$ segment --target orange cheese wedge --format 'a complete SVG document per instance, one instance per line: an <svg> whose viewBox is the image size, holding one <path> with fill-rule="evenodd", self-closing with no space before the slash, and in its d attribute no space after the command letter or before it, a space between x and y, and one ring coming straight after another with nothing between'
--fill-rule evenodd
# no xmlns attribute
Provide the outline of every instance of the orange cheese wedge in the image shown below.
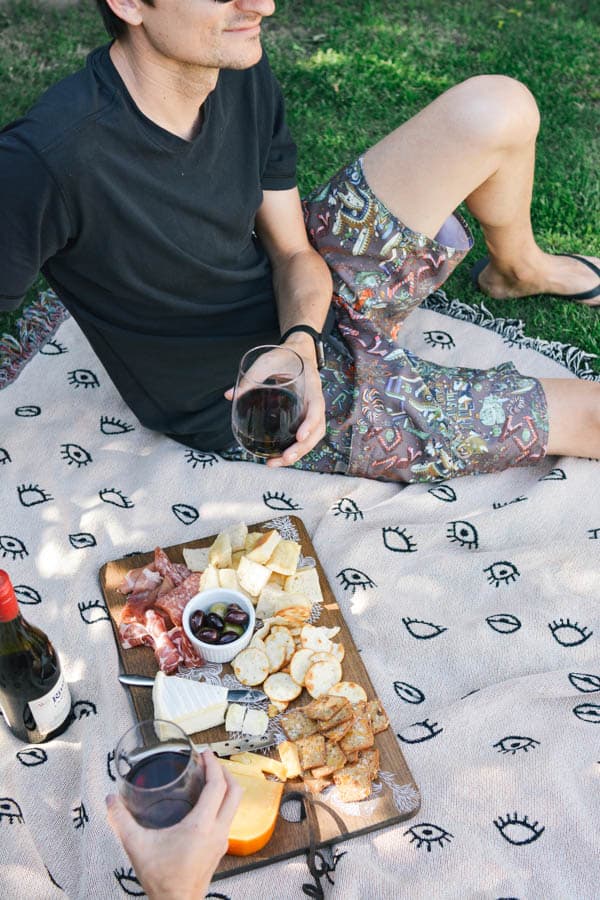
<svg viewBox="0 0 600 900"><path fill-rule="evenodd" d="M237 771L232 771L233 776L243 788L242 798L231 825L229 836L228 853L237 856L245 856L258 852L268 843L274 831L284 786L281 782L269 781L251 774L242 774Z"/></svg>

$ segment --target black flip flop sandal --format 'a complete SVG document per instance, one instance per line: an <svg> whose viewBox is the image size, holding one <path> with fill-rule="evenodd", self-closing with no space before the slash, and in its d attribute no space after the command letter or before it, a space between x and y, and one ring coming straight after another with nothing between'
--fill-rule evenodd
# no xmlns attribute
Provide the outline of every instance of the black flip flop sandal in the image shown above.
<svg viewBox="0 0 600 900"><path fill-rule="evenodd" d="M600 309L600 304L587 304L584 301L593 299L600 296L600 283L596 288L570 296L566 295L549 294L543 295L570 302L579 303L593 309ZM477 290L482 291L479 282L479 276L483 270L489 263L489 257L486 256L476 262L473 266L470 272L471 281ZM600 278L600 268L585 258L575 254L565 253L553 255L568 257L578 260L589 268Z"/></svg>

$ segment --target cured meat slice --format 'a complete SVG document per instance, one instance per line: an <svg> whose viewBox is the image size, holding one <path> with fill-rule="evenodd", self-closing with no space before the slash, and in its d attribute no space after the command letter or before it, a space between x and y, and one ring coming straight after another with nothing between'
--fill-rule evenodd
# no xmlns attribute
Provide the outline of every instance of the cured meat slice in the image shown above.
<svg viewBox="0 0 600 900"><path fill-rule="evenodd" d="M172 590L157 598L155 602L155 607L166 612L170 617L174 625L179 626L182 624L182 616L183 610L188 601L199 592L201 573L192 573L178 586Z"/></svg>
<svg viewBox="0 0 600 900"><path fill-rule="evenodd" d="M162 577L169 577L175 586L179 586L191 574L189 569L185 565L171 562L163 549L159 547L155 547L155 552L154 567L160 573Z"/></svg>
<svg viewBox="0 0 600 900"><path fill-rule="evenodd" d="M182 659L183 665L190 668L201 667L205 662L203 658L190 642L182 627L176 626L168 631L168 635L178 650Z"/></svg>
<svg viewBox="0 0 600 900"><path fill-rule="evenodd" d="M132 621L122 621L119 627L119 635L122 648L127 649L142 645L151 646L154 650L154 639L142 622Z"/></svg>
<svg viewBox="0 0 600 900"><path fill-rule="evenodd" d="M148 591L156 587L160 584L163 577L158 571L154 569L154 563L148 566L144 566L132 569L128 571L117 588L120 593L127 594L134 592Z"/></svg>
<svg viewBox="0 0 600 900"><path fill-rule="evenodd" d="M145 616L147 629L154 641L154 649L156 658L160 669L166 673L171 674L177 670L181 661L180 653L168 635L164 620L157 612L151 609L147 611Z"/></svg>

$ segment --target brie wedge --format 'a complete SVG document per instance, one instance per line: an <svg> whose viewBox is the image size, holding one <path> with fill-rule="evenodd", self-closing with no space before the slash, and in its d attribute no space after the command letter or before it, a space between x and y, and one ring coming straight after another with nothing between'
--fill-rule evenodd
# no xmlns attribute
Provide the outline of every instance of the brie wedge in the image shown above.
<svg viewBox="0 0 600 900"><path fill-rule="evenodd" d="M227 707L227 688L198 682L176 676L167 676L160 670L155 677L152 695L155 718L164 719L174 722L187 734L192 734L223 724Z"/></svg>

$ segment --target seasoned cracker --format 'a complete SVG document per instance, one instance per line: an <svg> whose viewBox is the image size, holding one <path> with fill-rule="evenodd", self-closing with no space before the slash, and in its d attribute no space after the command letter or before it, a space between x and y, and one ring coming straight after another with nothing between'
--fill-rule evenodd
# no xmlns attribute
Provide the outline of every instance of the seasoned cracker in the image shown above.
<svg viewBox="0 0 600 900"><path fill-rule="evenodd" d="M321 778L326 777L343 768L347 761L346 757L339 745L326 742L326 761L324 766L312 770L312 775L317 778Z"/></svg>
<svg viewBox="0 0 600 900"><path fill-rule="evenodd" d="M303 782L309 792L313 794L318 794L320 793L332 784L331 779L327 778L323 778L305 777Z"/></svg>
<svg viewBox="0 0 600 900"><path fill-rule="evenodd" d="M370 777L372 781L378 779L379 769L379 750L374 747L369 749L361 751L358 755L358 765L364 766L368 769Z"/></svg>
<svg viewBox="0 0 600 900"><path fill-rule="evenodd" d="M302 709L309 718L321 721L329 720L336 713L346 706L347 702L345 698L325 695L314 700Z"/></svg>
<svg viewBox="0 0 600 900"><path fill-rule="evenodd" d="M349 731L344 737L341 742L341 748L345 754L370 748L374 743L374 735L368 715L366 713L356 716Z"/></svg>
<svg viewBox="0 0 600 900"><path fill-rule="evenodd" d="M370 720L373 732L375 734L385 731L389 725L388 717L383 709L379 700L375 700L367 702L367 710Z"/></svg>
<svg viewBox="0 0 600 900"><path fill-rule="evenodd" d="M352 728L354 718L352 714L347 719L328 729L322 732L328 740L334 743L340 742Z"/></svg>
<svg viewBox="0 0 600 900"><path fill-rule="evenodd" d="M365 766L356 765L352 766L348 766L343 769L333 773L333 780L336 785L340 799L344 802L356 802L368 798L371 793L371 781L368 769Z"/></svg>
<svg viewBox="0 0 600 900"><path fill-rule="evenodd" d="M286 735L290 741L295 741L301 738L310 736L318 732L318 724L312 720L308 719L300 709L293 709L282 716L281 721L281 725Z"/></svg>
<svg viewBox="0 0 600 900"><path fill-rule="evenodd" d="M343 723L347 722L353 718L354 714L352 706L346 698L339 698L345 701L338 711L329 719L325 722L322 723L322 729L332 729Z"/></svg>
<svg viewBox="0 0 600 900"><path fill-rule="evenodd" d="M319 767L325 765L326 759L326 750L325 739L322 735L314 734L310 736L298 739L295 743L298 751L301 766L304 771Z"/></svg>

